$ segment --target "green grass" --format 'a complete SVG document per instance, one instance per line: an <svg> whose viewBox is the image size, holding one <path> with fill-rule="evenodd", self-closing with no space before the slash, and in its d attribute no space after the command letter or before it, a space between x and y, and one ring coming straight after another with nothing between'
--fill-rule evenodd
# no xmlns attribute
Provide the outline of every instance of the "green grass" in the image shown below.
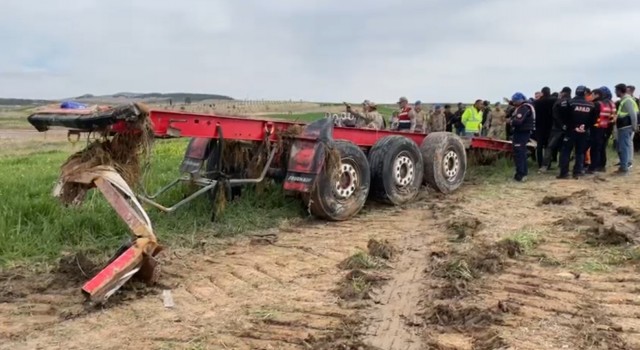
<svg viewBox="0 0 640 350"><path fill-rule="evenodd" d="M0 167L4 175L0 180L0 263L5 266L25 261L36 262L48 262L66 251L86 251L98 254L110 254L125 238L130 236L129 230L97 191L91 191L83 205L77 208L64 208L51 194L59 169L70 153L61 151L50 151L45 153L19 156L0 156ZM165 214L153 209L148 209L158 239L163 245L180 246L198 245L210 238L229 236L276 226L284 219L300 217L304 214L298 201L284 196L279 187L270 186L261 195L251 191L244 191L242 199L228 203L220 222L212 223L210 202L205 196L171 214ZM186 140L157 141L154 150L153 165L146 188L151 193L178 176L178 168L186 146ZM162 204L172 204L180 200L186 192L177 189L161 198Z"/></svg>
<svg viewBox="0 0 640 350"><path fill-rule="evenodd" d="M28 123L27 118L30 113L32 109L30 107L26 108L0 108L0 129L6 129L31 128L31 125Z"/></svg>
<svg viewBox="0 0 640 350"><path fill-rule="evenodd" d="M514 242L522 249L524 254L530 254L535 247L541 242L541 232L535 229L531 228L525 228L521 230L506 238L505 237L505 241L509 241Z"/></svg>
<svg viewBox="0 0 640 350"><path fill-rule="evenodd" d="M373 257L365 252L358 252L340 263L340 267L343 269L376 269L380 267L380 263Z"/></svg>

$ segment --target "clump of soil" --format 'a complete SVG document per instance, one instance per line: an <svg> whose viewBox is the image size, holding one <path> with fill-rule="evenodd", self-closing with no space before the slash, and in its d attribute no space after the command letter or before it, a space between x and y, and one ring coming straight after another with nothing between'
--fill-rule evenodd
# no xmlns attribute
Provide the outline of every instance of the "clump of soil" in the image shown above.
<svg viewBox="0 0 640 350"><path fill-rule="evenodd" d="M392 244L387 241L389 240L378 241L374 239L370 239L367 246L370 255L376 257L381 258L386 260L390 260L397 254L397 250Z"/></svg>
<svg viewBox="0 0 640 350"><path fill-rule="evenodd" d="M523 252L524 248L516 241L510 240L506 240L495 244L486 246L481 246L477 249L454 259L443 260L437 263L433 273L436 277L444 278L450 280L457 280L470 281L478 278L484 273L495 274L501 272L507 263L506 258L515 258Z"/></svg>
<svg viewBox="0 0 640 350"><path fill-rule="evenodd" d="M342 320L342 327L334 331L319 338L309 335L304 341L307 348L313 350L379 350L381 349L368 345L362 341L362 333L359 328L362 323L361 318L351 317Z"/></svg>
<svg viewBox="0 0 640 350"><path fill-rule="evenodd" d="M507 343L500 335L497 331L488 331L483 334L478 335L474 336L473 343L473 350L496 350L509 349L511 348Z"/></svg>
<svg viewBox="0 0 640 350"><path fill-rule="evenodd" d="M378 274L368 273L361 270L353 270L348 273L338 287L335 293L343 300L349 301L364 300L370 300L371 298L370 291L375 287L380 285L385 281L389 280L389 277Z"/></svg>
<svg viewBox="0 0 640 350"><path fill-rule="evenodd" d="M498 302L498 309L503 313L515 314L519 314L521 309L519 305L512 300L502 300Z"/></svg>
<svg viewBox="0 0 640 350"><path fill-rule="evenodd" d="M482 222L474 217L463 216L461 217L453 218L447 223L447 227L449 231L457 235L457 239L462 240L468 237L471 237L482 228Z"/></svg>
<svg viewBox="0 0 640 350"><path fill-rule="evenodd" d="M554 223L560 226L569 231L574 231L580 228L584 228L588 229L597 228L601 225L604 225L604 218L601 216L596 216L591 215L587 212L584 214L587 216L580 216L568 218L564 218L559 220Z"/></svg>
<svg viewBox="0 0 640 350"><path fill-rule="evenodd" d="M593 245L622 245L635 242L628 235L623 232L619 230L614 226L607 228L601 225L596 228L593 228L588 231L588 236L587 243Z"/></svg>
<svg viewBox="0 0 640 350"><path fill-rule="evenodd" d="M481 309L474 306L466 306L459 304L454 304L449 303L445 304L438 304L433 307L428 314L424 316L425 321L430 324L445 327L453 327L467 331L476 331L488 328L493 325L498 325L503 323L501 317L495 311Z"/></svg>
<svg viewBox="0 0 640 350"><path fill-rule="evenodd" d="M635 216L637 213L638 212L634 209L630 207L626 207L620 207L616 208L616 212L621 215L626 216Z"/></svg>
<svg viewBox="0 0 640 350"><path fill-rule="evenodd" d="M544 205L563 205L570 204L570 197L568 196L546 196L542 199L541 204Z"/></svg>
<svg viewBox="0 0 640 350"><path fill-rule="evenodd" d="M441 300L445 300L458 299L466 297L476 292L470 288L469 283L464 280L450 280L445 283L445 285L440 288L438 293L436 297Z"/></svg>
<svg viewBox="0 0 640 350"><path fill-rule="evenodd" d="M376 269L381 267L381 263L374 257L364 252L359 252L347 258L338 264L338 267L343 270L360 269L366 270L367 269Z"/></svg>
<svg viewBox="0 0 640 350"><path fill-rule="evenodd" d="M75 288L80 283L84 282L95 275L99 271L100 267L88 258L81 252L65 256L60 259L57 266L50 274L53 277L46 285L39 288L41 293L47 290L61 290L69 288Z"/></svg>
<svg viewBox="0 0 640 350"><path fill-rule="evenodd" d="M623 330L619 327L610 326L610 321L595 310L591 306L587 306L581 323L576 324L577 335L576 336L580 349L601 349L626 350L631 348L617 333Z"/></svg>

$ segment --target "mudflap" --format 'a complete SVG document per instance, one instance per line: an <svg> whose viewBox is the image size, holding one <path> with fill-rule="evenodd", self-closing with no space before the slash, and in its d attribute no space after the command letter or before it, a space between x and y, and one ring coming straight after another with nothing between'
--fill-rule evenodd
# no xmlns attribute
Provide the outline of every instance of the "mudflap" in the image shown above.
<svg viewBox="0 0 640 350"><path fill-rule="evenodd" d="M327 147L331 147L333 143L333 121L326 117L306 126L301 134L295 137L295 141L292 143L289 155L287 171L283 187L285 191L304 193L309 193L313 188L318 176L324 165L327 152Z"/></svg>
<svg viewBox="0 0 640 350"><path fill-rule="evenodd" d="M189 142L180 167L180 173L198 174L202 168L209 155L210 149L211 138L192 138Z"/></svg>

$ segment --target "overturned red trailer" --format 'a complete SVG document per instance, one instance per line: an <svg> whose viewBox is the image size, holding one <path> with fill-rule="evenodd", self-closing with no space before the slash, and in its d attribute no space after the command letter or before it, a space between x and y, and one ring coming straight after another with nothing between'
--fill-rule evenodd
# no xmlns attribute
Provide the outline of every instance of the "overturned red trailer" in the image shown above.
<svg viewBox="0 0 640 350"><path fill-rule="evenodd" d="M139 201L165 212L172 212L200 196L224 194L228 199L248 184L258 184L269 178L281 182L285 191L302 199L313 216L332 221L348 220L359 212L369 198L398 206L413 201L424 183L443 193L455 191L462 185L467 169L467 150L476 149L500 152L511 152L511 142L479 137L464 139L445 131L426 134L334 126L333 119L327 118L308 123L148 109L138 103L104 109L80 110L48 109L31 115L28 120L38 131L45 131L52 127L66 127L72 135L84 132L99 132L107 135L141 132L139 120L147 117L157 138L185 137L191 139L180 167L181 176L152 195L134 194L124 185L107 177L101 178L96 171L90 176L78 177L77 181L98 188L133 232L135 239L120 250L103 270L83 287L83 292L93 301L103 302L133 275L144 275L146 280L155 280L155 255L162 249L156 242L149 219ZM158 197L180 183L196 184L200 189L170 207L160 204ZM229 148L237 150L246 161L239 163L227 156Z"/></svg>

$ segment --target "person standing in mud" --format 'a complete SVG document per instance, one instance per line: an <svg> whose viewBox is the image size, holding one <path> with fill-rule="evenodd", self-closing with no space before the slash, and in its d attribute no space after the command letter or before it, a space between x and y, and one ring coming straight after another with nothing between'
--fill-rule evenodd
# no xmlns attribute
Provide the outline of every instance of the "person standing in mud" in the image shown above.
<svg viewBox="0 0 640 350"><path fill-rule="evenodd" d="M457 135L462 136L464 136L463 135L465 131L465 127L463 123L462 122L462 116L465 110L465 105L459 102L457 106L458 110L453 114L452 121L453 129Z"/></svg>
<svg viewBox="0 0 640 350"><path fill-rule="evenodd" d="M566 132L563 141L560 159L560 173L556 179L569 179L569 166L571 153L574 152L575 160L573 170L573 178L577 179L583 176L584 158L587 147L590 127L593 125L596 119L594 104L586 100L586 86L578 86L576 89L576 95L569 103L569 108L567 112Z"/></svg>
<svg viewBox="0 0 640 350"><path fill-rule="evenodd" d="M483 100L482 120L481 125L481 136L485 137L488 136L490 127L491 125L491 119L489 118L491 111L490 102L485 100L484 102Z"/></svg>
<svg viewBox="0 0 640 350"><path fill-rule="evenodd" d="M536 151L536 160L538 164L538 170L542 169L544 164L544 151L548 145L551 132L553 108L555 100L551 95L550 87L543 87L541 91L542 96L535 101L534 106L536 110L535 131L537 144Z"/></svg>
<svg viewBox="0 0 640 350"><path fill-rule="evenodd" d="M513 179L518 182L525 182L528 174L527 153L527 144L530 140L531 134L534 129L535 117L535 108L530 103L526 103L527 100L524 94L518 92L513 95L511 99L514 109L510 122L513 128L513 148L516 171Z"/></svg>
<svg viewBox="0 0 640 350"><path fill-rule="evenodd" d="M453 114L451 111L451 106L447 103L444 107L444 113L446 124L445 132L452 132L453 130L453 123L452 125Z"/></svg>
<svg viewBox="0 0 640 350"><path fill-rule="evenodd" d="M429 122L429 118L423 108L422 102L418 100L414 103L414 107L409 111L409 118L412 122L412 126L410 130L412 132L416 132L420 133L425 132L428 127Z"/></svg>
<svg viewBox="0 0 640 350"><path fill-rule="evenodd" d="M500 102L496 102L493 109L490 113L487 121L489 125L489 132L488 136L492 138L501 139L505 137L506 123L506 115L505 111L501 108Z"/></svg>
<svg viewBox="0 0 640 350"><path fill-rule="evenodd" d="M615 113L615 105L610 99L611 93L609 89L603 86L603 87L593 90L594 102L597 117L596 121L591 128L590 145L591 163L587 171L588 174L593 174L596 172L605 172L607 159L606 150L606 146L611 135L610 131L613 124Z"/></svg>
<svg viewBox="0 0 640 350"><path fill-rule="evenodd" d="M442 132L446 131L446 118L441 105L435 105L435 109L429 118L429 125L426 132Z"/></svg>
<svg viewBox="0 0 640 350"><path fill-rule="evenodd" d="M551 129L547 146L544 152L543 167L539 170L540 174L551 170L551 166L552 162L556 162L558 158L558 154L560 150L566 129L566 117L572 95L572 89L569 87L564 87L561 92L558 99L554 103L552 109Z"/></svg>

